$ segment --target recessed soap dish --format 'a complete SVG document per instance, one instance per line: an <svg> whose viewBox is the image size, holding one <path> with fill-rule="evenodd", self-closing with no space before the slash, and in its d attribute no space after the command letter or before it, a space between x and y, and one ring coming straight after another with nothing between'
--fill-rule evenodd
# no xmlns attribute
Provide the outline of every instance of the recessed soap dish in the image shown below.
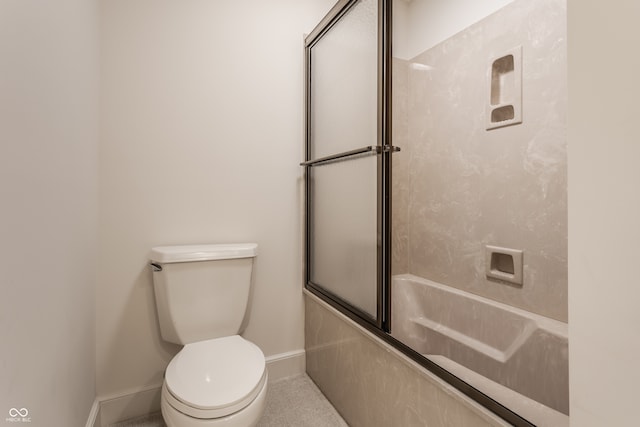
<svg viewBox="0 0 640 427"><path fill-rule="evenodd" d="M523 285L523 251L521 250L486 245L485 248L485 269L486 277L503 281L519 285Z"/></svg>
<svg viewBox="0 0 640 427"><path fill-rule="evenodd" d="M492 60L489 72L489 99L487 105L487 130L522 123L522 47L519 46Z"/></svg>

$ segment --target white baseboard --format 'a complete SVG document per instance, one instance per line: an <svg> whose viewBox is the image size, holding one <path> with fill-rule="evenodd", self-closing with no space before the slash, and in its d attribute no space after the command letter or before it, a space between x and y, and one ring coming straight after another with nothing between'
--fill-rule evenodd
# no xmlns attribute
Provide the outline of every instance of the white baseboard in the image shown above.
<svg viewBox="0 0 640 427"><path fill-rule="evenodd" d="M97 397L94 401L92 406L86 423L86 427L100 427L99 423L100 409L100 403Z"/></svg>
<svg viewBox="0 0 640 427"><path fill-rule="evenodd" d="M269 375L269 381L272 382L289 377L305 373L306 371L306 354L304 349L300 349L284 353L282 353L266 357L266 362Z"/></svg>
<svg viewBox="0 0 640 427"><path fill-rule="evenodd" d="M105 427L125 420L143 416L160 411L160 401L162 384L158 384L125 391L107 396L97 397L92 407L86 427ZM269 356L265 358L270 382L305 373L306 369L305 349L301 349Z"/></svg>
<svg viewBox="0 0 640 427"><path fill-rule="evenodd" d="M94 427L107 427L118 422L155 413L160 411L161 384L138 388L109 396L99 397L100 404L98 422Z"/></svg>

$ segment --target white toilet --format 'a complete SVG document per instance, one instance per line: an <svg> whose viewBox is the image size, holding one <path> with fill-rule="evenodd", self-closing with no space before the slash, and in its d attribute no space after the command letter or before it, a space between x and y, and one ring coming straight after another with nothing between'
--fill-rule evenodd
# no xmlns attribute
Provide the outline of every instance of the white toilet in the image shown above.
<svg viewBox="0 0 640 427"><path fill-rule="evenodd" d="M257 244L166 246L153 248L150 255L161 334L164 340L185 346L172 360L166 370L161 399L162 414L168 427L195 427L214 426L247 427L256 425L264 410L267 385L267 374L264 355L257 346L238 335L242 329L251 286L253 261L257 252Z"/></svg>

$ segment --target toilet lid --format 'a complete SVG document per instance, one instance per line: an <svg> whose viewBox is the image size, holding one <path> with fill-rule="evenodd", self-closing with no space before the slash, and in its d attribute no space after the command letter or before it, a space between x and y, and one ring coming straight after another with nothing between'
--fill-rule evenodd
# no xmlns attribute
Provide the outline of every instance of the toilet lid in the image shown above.
<svg viewBox="0 0 640 427"><path fill-rule="evenodd" d="M172 359L167 368L165 376L165 382L172 395L185 404L191 407L201 409L220 409L231 406L242 408L252 401L264 375L265 367L265 360L262 351L254 344L237 335L221 338L188 344Z"/></svg>

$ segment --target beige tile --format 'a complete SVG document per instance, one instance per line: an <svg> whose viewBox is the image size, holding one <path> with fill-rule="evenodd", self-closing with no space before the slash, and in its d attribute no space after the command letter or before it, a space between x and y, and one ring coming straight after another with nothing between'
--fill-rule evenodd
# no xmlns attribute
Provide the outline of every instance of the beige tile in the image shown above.
<svg viewBox="0 0 640 427"><path fill-rule="evenodd" d="M557 320L567 322L567 264L566 45L566 0L518 0L408 61L393 60L393 130L394 144L402 146L402 151L394 156L393 257L394 274L406 272L515 306ZM517 46L522 46L522 87L523 123L486 131L486 107L489 95L489 72L493 60ZM484 245L524 250L524 286L511 286L485 277Z"/></svg>
<svg viewBox="0 0 640 427"><path fill-rule="evenodd" d="M356 427L361 426L371 427L397 425L408 426L503 426L507 424L419 366L403 357L396 351L326 306L315 297L307 294L305 299L306 315L305 326L306 334L307 372L350 426Z"/></svg>

